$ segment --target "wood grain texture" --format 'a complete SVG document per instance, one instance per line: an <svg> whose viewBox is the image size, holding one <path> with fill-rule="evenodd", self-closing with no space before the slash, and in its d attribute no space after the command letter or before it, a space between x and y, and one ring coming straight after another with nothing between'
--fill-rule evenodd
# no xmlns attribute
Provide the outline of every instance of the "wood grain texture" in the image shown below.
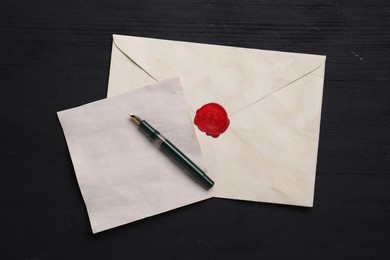
<svg viewBox="0 0 390 260"><path fill-rule="evenodd" d="M2 259L197 259L285 259L290 256L305 259L390 259L390 18L390 1L310 1L198 0L190 1L168 0L164 1L148 0L137 1L69 0L16 1L2 0L0 4L0 115L1 120L0 165L0 217L0 255ZM103 98L106 94L111 50L111 37L112 33L264 49L327 55L326 72L314 208L303 208L217 199L212 199L102 233L93 237L62 132L54 112Z"/></svg>

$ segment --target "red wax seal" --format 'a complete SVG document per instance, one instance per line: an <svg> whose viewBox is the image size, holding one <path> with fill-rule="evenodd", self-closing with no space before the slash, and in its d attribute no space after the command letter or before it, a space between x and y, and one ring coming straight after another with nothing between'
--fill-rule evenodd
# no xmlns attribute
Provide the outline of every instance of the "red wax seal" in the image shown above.
<svg viewBox="0 0 390 260"><path fill-rule="evenodd" d="M227 113L224 108L220 105L216 103L209 103L204 105L196 111L196 115L193 122L197 125L200 130L211 136L215 138L219 136L221 133L225 132L228 127L230 123Z"/></svg>

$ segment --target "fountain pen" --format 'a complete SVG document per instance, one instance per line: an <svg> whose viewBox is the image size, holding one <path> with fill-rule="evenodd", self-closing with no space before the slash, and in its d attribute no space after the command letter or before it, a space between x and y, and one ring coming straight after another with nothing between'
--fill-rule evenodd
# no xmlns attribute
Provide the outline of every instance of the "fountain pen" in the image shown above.
<svg viewBox="0 0 390 260"><path fill-rule="evenodd" d="M200 168L193 162L182 152L174 145L147 122L134 115L130 115L132 121L136 123L141 130L154 142L154 144L171 157L178 163L183 167L206 187L206 188L210 188L214 185L214 181Z"/></svg>

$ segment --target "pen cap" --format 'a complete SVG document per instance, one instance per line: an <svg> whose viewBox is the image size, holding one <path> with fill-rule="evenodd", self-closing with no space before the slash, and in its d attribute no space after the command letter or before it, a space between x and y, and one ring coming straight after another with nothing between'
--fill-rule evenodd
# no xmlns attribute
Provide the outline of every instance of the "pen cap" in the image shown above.
<svg viewBox="0 0 390 260"><path fill-rule="evenodd" d="M214 184L214 181L199 167L192 161L172 143L169 140L165 139L163 143L161 145L161 149L163 150L169 155L173 158L184 168L207 188L211 188Z"/></svg>

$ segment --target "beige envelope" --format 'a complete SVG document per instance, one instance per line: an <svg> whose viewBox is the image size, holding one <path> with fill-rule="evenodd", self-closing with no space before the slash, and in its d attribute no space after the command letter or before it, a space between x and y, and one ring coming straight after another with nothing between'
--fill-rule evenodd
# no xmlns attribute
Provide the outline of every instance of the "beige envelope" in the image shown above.
<svg viewBox="0 0 390 260"><path fill-rule="evenodd" d="M325 56L280 52L203 44L127 36L114 35L108 91L108 97L168 78L179 76L182 83L187 103L194 118L196 109L209 102L217 102L225 108L229 116L230 122L229 128L217 138L208 136L194 125L200 145L208 166L208 173L216 183L212 189L214 197L305 206L313 206L315 175L319 136L321 107L325 65Z"/></svg>

